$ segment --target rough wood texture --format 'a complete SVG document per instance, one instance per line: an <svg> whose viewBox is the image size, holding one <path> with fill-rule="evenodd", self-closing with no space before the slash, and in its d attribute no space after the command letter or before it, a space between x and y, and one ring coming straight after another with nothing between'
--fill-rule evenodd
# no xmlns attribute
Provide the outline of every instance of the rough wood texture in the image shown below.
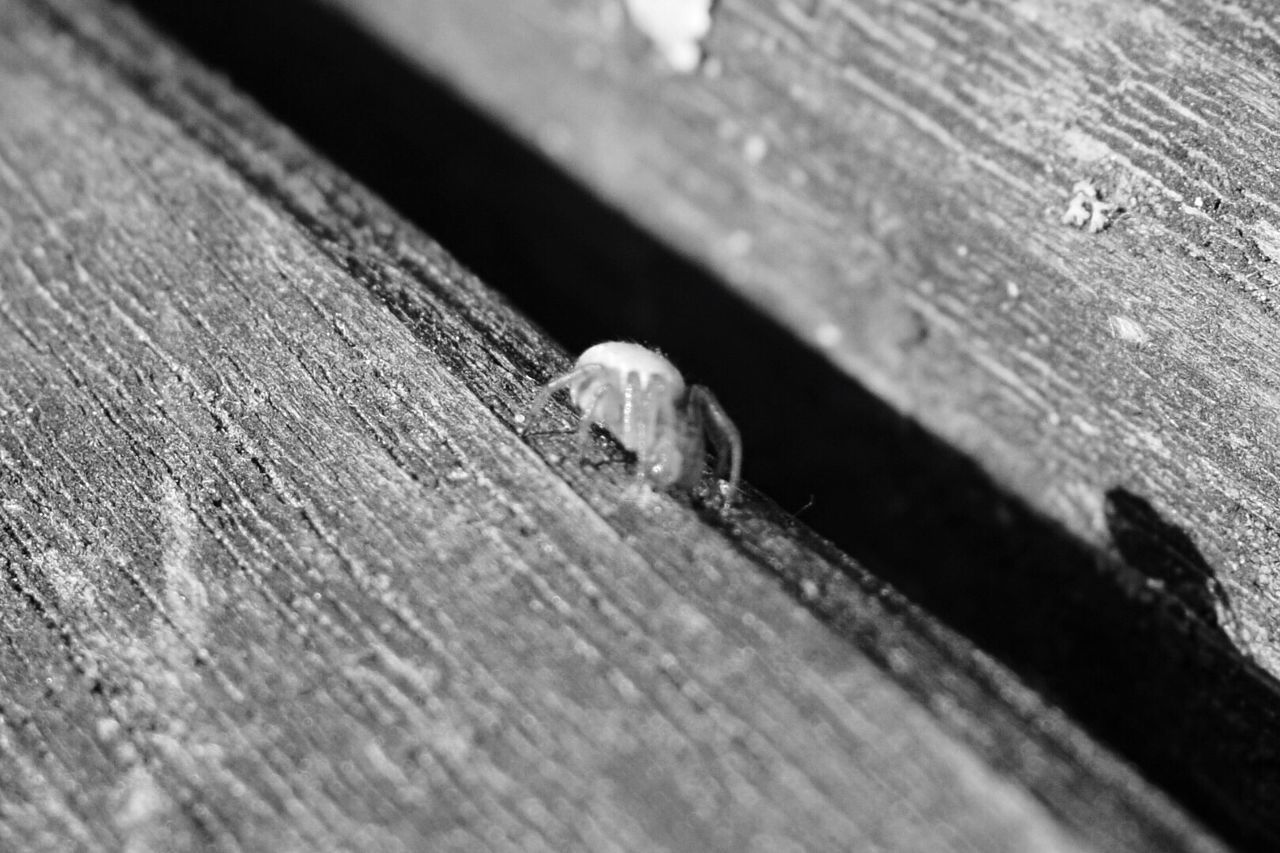
<svg viewBox="0 0 1280 853"><path fill-rule="evenodd" d="M496 0L330 0L491 110L575 174L699 259L877 393L976 458L1030 503L1092 543L1110 544L1104 494L1120 485L1143 496L1192 536L1221 575L1240 625L1237 640L1274 674L1280 674L1280 536L1277 532L1280 348L1271 290L1280 284L1280 185L1273 169L1280 126L1279 38L1262 13L1201 2L975 3L827 0L770 4L722 0L709 41L710 67L697 76L671 75L625 24L620 4L598 0L538 0L513 6ZM1094 235L1062 224L1073 184L1086 177L1124 209L1108 230Z"/></svg>
<svg viewBox="0 0 1280 853"><path fill-rule="evenodd" d="M109 5L0 2L0 484L0 844L11 850L339 849L722 850L1217 850L1218 844L994 664L800 529L783 526L758 497L723 526L684 501L638 495L618 459L577 466L568 433L517 440L511 417L564 358L430 242Z"/></svg>
<svg viewBox="0 0 1280 853"><path fill-rule="evenodd" d="M1047 556L1042 574L1025 572L1027 558L994 561L989 582L963 572L964 584L899 542L855 533L901 584L1058 694L1116 745L1247 843L1273 846L1280 837L1280 692L1276 445L1280 355L1272 290L1280 279L1280 188L1274 171L1280 115L1276 32L1263 10L1201 2L1016 3L718 2L706 70L695 76L671 75L626 23L617 3L600 0L328 0L412 60L480 104L577 178L707 266L843 370L981 464L1003 486L1087 544L1119 558L1102 564ZM1107 230L1093 235L1061 223L1074 183L1086 177L1124 209ZM930 490L919 489L903 502L919 509Z"/></svg>

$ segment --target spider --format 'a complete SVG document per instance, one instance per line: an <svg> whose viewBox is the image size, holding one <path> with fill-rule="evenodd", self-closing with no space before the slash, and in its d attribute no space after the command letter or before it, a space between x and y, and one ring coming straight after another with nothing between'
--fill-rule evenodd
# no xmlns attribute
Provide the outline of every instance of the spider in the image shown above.
<svg viewBox="0 0 1280 853"><path fill-rule="evenodd" d="M585 447L592 424L598 424L610 432L624 448L637 457L637 475L659 489L672 487L693 488L704 469L705 438L709 436L715 448L718 476L728 471L728 486L723 505L727 510L739 487L742 449L739 432L710 391L700 384L687 387L679 370L661 354L634 343L611 341L593 345L581 354L572 370L547 383L519 419L521 435L557 392L567 388L573 403L581 413L578 431L579 445Z"/></svg>

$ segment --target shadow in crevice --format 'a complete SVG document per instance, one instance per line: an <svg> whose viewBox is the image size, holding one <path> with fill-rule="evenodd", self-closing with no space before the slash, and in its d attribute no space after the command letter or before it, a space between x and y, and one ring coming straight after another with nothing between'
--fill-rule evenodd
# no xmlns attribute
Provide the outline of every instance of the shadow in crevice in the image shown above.
<svg viewBox="0 0 1280 853"><path fill-rule="evenodd" d="M1231 636L1222 623L1223 615L1234 620L1234 613L1222 584L1189 535L1181 528L1165 520L1147 500L1123 488L1116 487L1107 491L1105 498L1105 516L1109 532L1122 560L1146 578L1148 582L1180 603L1190 616L1206 626L1224 642L1235 647Z"/></svg>
<svg viewBox="0 0 1280 853"><path fill-rule="evenodd" d="M1273 681L1220 643L1206 643L1195 627L1209 607L1199 580L1209 569L1140 498L1113 490L1108 505L1118 549L1134 568L1170 587L1194 619L1100 554L1000 489L978 465L898 413L730 293L720 282L646 233L456 96L314 0L134 0L137 6L251 94L313 145L397 207L573 351L606 338L630 338L661 346L694 380L710 385L743 429L748 479L787 509L807 505L803 520L919 603L998 657L1232 840L1264 849L1280 844L1280 695Z"/></svg>

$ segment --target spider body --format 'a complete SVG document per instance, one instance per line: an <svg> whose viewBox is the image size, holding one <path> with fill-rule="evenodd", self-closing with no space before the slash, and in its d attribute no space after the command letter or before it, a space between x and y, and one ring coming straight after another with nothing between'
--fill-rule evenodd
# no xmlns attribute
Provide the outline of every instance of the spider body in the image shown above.
<svg viewBox="0 0 1280 853"><path fill-rule="evenodd" d="M723 504L728 507L740 483L741 443L739 432L709 390L699 385L687 386L679 370L661 354L636 344L616 341L597 344L584 351L571 371L550 381L536 397L523 418L522 432L558 391L567 389L572 402L580 412L579 443L586 444L592 423L607 429L624 448L637 456L637 475L657 488L692 487L700 478L705 462L705 446L708 436L714 444L720 473L728 472L728 489Z"/></svg>

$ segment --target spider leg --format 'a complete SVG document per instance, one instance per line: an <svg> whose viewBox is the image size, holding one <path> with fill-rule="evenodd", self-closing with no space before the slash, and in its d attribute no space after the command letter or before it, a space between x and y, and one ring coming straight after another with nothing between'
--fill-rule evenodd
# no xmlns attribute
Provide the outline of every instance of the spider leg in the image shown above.
<svg viewBox="0 0 1280 853"><path fill-rule="evenodd" d="M728 491L724 500L724 508L728 508L736 494L740 483L741 471L742 444L739 431L713 394L703 386L695 385L690 390L690 403L704 414L708 420L707 433L711 438L716 448L718 474L723 473L726 463L729 469Z"/></svg>
<svg viewBox="0 0 1280 853"><path fill-rule="evenodd" d="M585 456L587 448L590 442L590 428L592 424L600 421L598 413L599 406L611 389L607 382L590 381L583 389L580 396L582 403L582 412L577 431L577 440L579 456Z"/></svg>
<svg viewBox="0 0 1280 853"><path fill-rule="evenodd" d="M562 389L569 388L582 381L598 375L602 370L601 366L592 364L579 366L547 383L540 391L519 419L518 433L522 435L526 432L533 420L547 405L555 394Z"/></svg>
<svg viewBox="0 0 1280 853"><path fill-rule="evenodd" d="M619 438L623 446L628 449L636 449L634 434L636 423L636 406L637 398L641 392L641 382L639 372L631 371L626 377L623 387L622 426L622 434Z"/></svg>
<svg viewBox="0 0 1280 853"><path fill-rule="evenodd" d="M663 377L655 375L650 377L649 382L643 392L637 428L637 456L640 470L646 477L654 461L654 451L658 443L659 416L662 410L662 401L669 399L669 383Z"/></svg>

